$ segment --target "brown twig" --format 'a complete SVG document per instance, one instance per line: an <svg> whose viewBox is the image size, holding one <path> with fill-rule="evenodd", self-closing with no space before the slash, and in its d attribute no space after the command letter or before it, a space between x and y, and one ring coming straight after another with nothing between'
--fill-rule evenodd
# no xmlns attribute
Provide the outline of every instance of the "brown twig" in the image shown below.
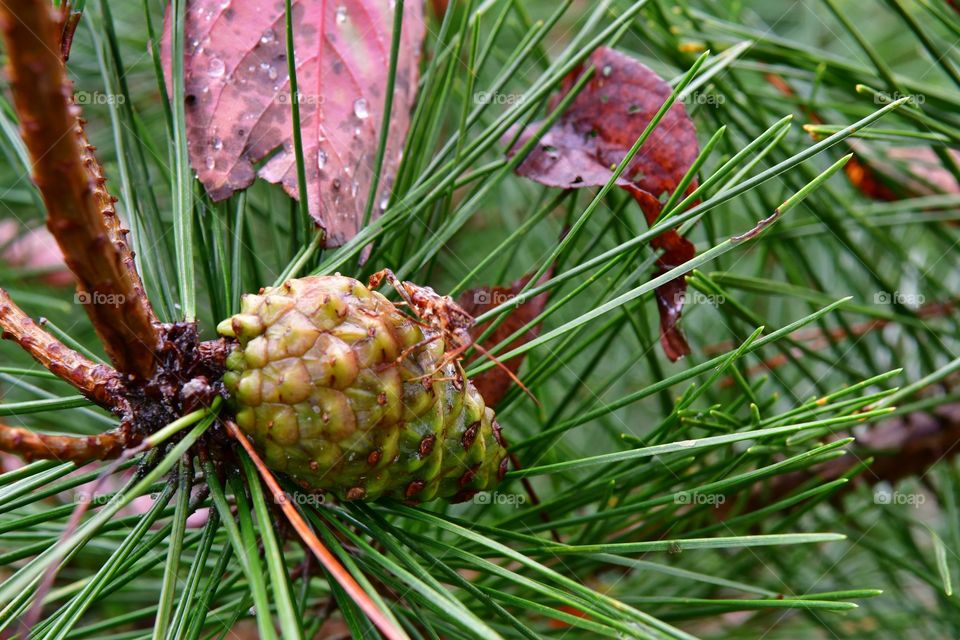
<svg viewBox="0 0 960 640"><path fill-rule="evenodd" d="M103 173L83 132L78 108L71 100L72 89L66 75L60 51L61 26L58 12L45 0L0 0L0 20L7 47L11 90L21 123L22 134L33 163L33 176L47 207L47 224L64 254L66 262L77 278L78 301L84 303L88 314L111 360L120 372L148 380L156 364L155 349L159 340L154 315L134 267L133 255L125 240L126 230L122 228L113 206L114 200L106 190Z"/></svg>
<svg viewBox="0 0 960 640"><path fill-rule="evenodd" d="M3 338L12 339L47 369L79 390L82 394L103 407L118 410L126 409L127 402L121 392L122 382L117 372L109 366L95 363L61 343L44 331L13 302L5 290L0 289L0 328Z"/></svg>
<svg viewBox="0 0 960 640"><path fill-rule="evenodd" d="M40 434L28 429L0 425L0 450L18 455L28 461L36 459L52 459L62 461L70 461L81 464L95 460L104 460L118 457L123 450L127 440L124 429L118 429L91 436L75 436Z"/></svg>

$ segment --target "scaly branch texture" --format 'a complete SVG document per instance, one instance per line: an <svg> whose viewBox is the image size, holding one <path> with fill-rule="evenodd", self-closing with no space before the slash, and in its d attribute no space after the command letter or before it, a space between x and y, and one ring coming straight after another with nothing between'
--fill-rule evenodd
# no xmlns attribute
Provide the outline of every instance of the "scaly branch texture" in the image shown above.
<svg viewBox="0 0 960 640"><path fill-rule="evenodd" d="M8 426L0 424L0 451L13 453L27 460L42 459L51 459L63 461L70 461L81 464L95 460L113 459L119 456L126 446L127 438L121 429L115 430L91 436L67 436L40 434L28 429Z"/></svg>
<svg viewBox="0 0 960 640"><path fill-rule="evenodd" d="M46 0L0 1L0 20L7 47L10 83L24 138L33 162L33 177L42 194L47 210L47 224L63 251L67 264L77 277L78 301L83 302L110 358L120 372L145 380L153 373L158 336L153 313L134 268L133 257L113 206L113 199L105 189L105 179L83 132L78 107L71 102L72 89L61 58L59 16Z"/></svg>
<svg viewBox="0 0 960 640"><path fill-rule="evenodd" d="M93 362L77 352L67 347L44 331L13 302L7 292L0 288L0 326L3 338L12 339L48 370L72 385L91 400L104 407L115 409L124 409L127 403L122 394L122 382L116 371L109 366Z"/></svg>

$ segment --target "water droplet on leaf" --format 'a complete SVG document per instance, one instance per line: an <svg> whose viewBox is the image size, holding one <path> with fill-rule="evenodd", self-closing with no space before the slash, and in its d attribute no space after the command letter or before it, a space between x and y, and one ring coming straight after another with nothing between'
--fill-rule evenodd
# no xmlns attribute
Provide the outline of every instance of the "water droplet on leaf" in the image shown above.
<svg viewBox="0 0 960 640"><path fill-rule="evenodd" d="M221 59L217 58L212 58L209 63L208 68L208 74L212 77L222 77L225 72L225 64Z"/></svg>
<svg viewBox="0 0 960 640"><path fill-rule="evenodd" d="M369 115L368 105L366 99L362 98L359 98L354 101L354 113L357 118L362 119L366 119Z"/></svg>

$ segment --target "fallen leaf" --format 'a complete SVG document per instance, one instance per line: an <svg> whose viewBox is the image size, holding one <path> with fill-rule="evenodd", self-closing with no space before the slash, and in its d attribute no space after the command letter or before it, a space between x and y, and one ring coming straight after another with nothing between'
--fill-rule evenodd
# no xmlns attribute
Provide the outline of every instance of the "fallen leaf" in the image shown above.
<svg viewBox="0 0 960 640"><path fill-rule="evenodd" d="M434 13L438 20L442 20L444 17L447 10L449 4L449 0L431 0L432 8Z"/></svg>
<svg viewBox="0 0 960 640"><path fill-rule="evenodd" d="M564 613L575 617L589 620L590 618L586 613L579 609L570 605L563 604L556 607L557 610ZM548 626L553 629L569 629L573 628L573 625L563 620L552 618L548 622Z"/></svg>
<svg viewBox="0 0 960 640"><path fill-rule="evenodd" d="M671 87L651 70L633 58L603 46L593 52L586 63L597 71L558 120L517 168L517 173L544 185L566 189L602 186L611 178L615 169L672 92ZM672 106L615 183L637 199L649 225L659 216L662 207L661 198L674 191L699 153L695 129L682 104L678 102ZM687 284L684 278L678 278L658 287L656 296L660 317L661 343L667 356L675 361L690 351L678 325ZM673 229L653 238L651 246L664 251L657 262L657 275L690 260L695 254L695 246ZM560 94L552 100L552 109L585 71L582 66L565 78ZM532 124L523 132L515 149L534 134L540 124ZM687 193L697 187L694 180Z"/></svg>
<svg viewBox="0 0 960 640"><path fill-rule="evenodd" d="M298 198L296 159L292 139L292 119L285 37L285 2L256 0L192 0L186 8L184 69L187 135L191 165L212 199L221 200L250 185L257 176L281 185L293 198ZM389 66L394 2L390 0L299 0L292 5L302 135L310 215L326 232L327 247L341 245L356 234L362 222L377 154ZM422 0L409 0L405 5L388 142L373 214L381 212L410 122L410 110L416 96L420 50L425 31ZM168 9L161 55L170 90L171 56L171 21Z"/></svg>
<svg viewBox="0 0 960 640"><path fill-rule="evenodd" d="M929 147L892 147L879 150L858 142L851 145L858 154L847 163L844 170L851 183L866 196L877 200L890 201L939 194L960 193L960 186L950 172L946 170L936 153ZM955 161L960 161L960 153L951 149L949 153Z"/></svg>
<svg viewBox="0 0 960 640"><path fill-rule="evenodd" d="M456 302L470 315L477 316L500 305L516 296L529 281L533 274L529 274L511 283L510 287L480 287L464 291ZM480 345L487 349L491 349L531 321L543 311L547 304L549 293L545 291L514 308L507 317ZM493 367L475 376L471 379L488 406L494 407L508 392L514 380L500 367ZM535 326L516 338L505 348L504 352L517 348L538 336L540 330L539 326ZM524 359L522 354L500 363L516 376ZM491 323L487 322L473 327L470 333L474 339L478 338ZM541 278L537 284L544 282L552 276L552 267Z"/></svg>
<svg viewBox="0 0 960 640"><path fill-rule="evenodd" d="M940 193L956 193L960 190L956 181L930 147L892 147L880 149L858 140L849 140L845 143L855 154L844 166L843 170L851 184L864 195L874 200L891 201ZM786 96L795 97L796 93L790 84L781 77L772 73L764 76L772 86ZM806 107L805 111L812 125L820 125L824 122L820 115L813 109ZM956 161L960 160L960 155L953 149L947 151ZM823 139L821 134L813 133L814 139Z"/></svg>
<svg viewBox="0 0 960 640"><path fill-rule="evenodd" d="M74 282L73 276L65 264L63 255L52 234L43 225L26 231L14 220L5 220L0 223L0 259L11 266L37 271L41 281L54 286L65 286Z"/></svg>

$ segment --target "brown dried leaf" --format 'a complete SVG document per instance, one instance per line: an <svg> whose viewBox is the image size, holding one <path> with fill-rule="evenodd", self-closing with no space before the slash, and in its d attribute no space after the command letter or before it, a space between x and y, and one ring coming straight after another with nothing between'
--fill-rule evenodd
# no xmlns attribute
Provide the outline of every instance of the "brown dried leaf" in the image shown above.
<svg viewBox="0 0 960 640"><path fill-rule="evenodd" d="M185 88L187 134L191 164L212 199L221 200L250 185L256 176L281 185L290 196L298 198L296 159L292 141L292 122L285 38L285 5L283 1L243 0L195 0L188 3L185 26ZM325 229L327 246L341 245L355 235L361 225L376 156L389 67L394 2L390 0L300 0L293 4L293 21L309 211L316 222ZM410 110L416 96L419 54L425 31L422 1L408 0L405 9L389 135L374 213L380 213L382 199L388 192L410 122ZM168 83L171 67L169 10L161 52ZM254 165L266 159L258 171Z"/></svg>
<svg viewBox="0 0 960 640"><path fill-rule="evenodd" d="M844 170L851 183L866 196L876 200L893 201L908 198L960 192L960 186L930 147L894 147L877 149L856 141L851 146L859 153L846 164ZM956 161L960 160L960 153L954 150L947 151Z"/></svg>
<svg viewBox="0 0 960 640"><path fill-rule="evenodd" d="M532 273L515 281L508 287L480 287L464 291L456 302L470 315L477 316L500 305L516 296L531 278ZM504 322L497 327L480 345L488 350L494 347L531 321L543 311L548 301L549 292L543 292L513 309ZM500 367L492 367L471 379L488 406L494 407L508 392L513 382L509 375ZM541 329L537 326L528 330L505 347L504 352L517 348L535 338ZM500 362L516 376L523 362L524 354ZM474 339L478 338L491 323L487 322L473 327L470 333ZM544 282L552 276L552 268L541 277L537 284Z"/></svg>
<svg viewBox="0 0 960 640"><path fill-rule="evenodd" d="M610 179L615 169L672 92L671 87L651 70L633 58L603 46L593 52L586 62L596 68L596 72L559 120L517 168L517 173L545 185L567 189L602 186ZM649 225L661 212L661 197L674 191L699 153L695 129L682 104L676 103L670 109L615 184L628 191L638 201ZM681 317L686 281L679 278L657 288L661 342L668 357L675 361L690 351L677 323ZM652 240L652 247L664 250L658 261L658 274L684 263L696 254L692 243L671 229ZM560 94L554 98L552 107L558 103L585 70L581 66L565 79ZM521 136L518 146L534 134L539 125L533 123ZM687 192L697 187L694 181Z"/></svg>

